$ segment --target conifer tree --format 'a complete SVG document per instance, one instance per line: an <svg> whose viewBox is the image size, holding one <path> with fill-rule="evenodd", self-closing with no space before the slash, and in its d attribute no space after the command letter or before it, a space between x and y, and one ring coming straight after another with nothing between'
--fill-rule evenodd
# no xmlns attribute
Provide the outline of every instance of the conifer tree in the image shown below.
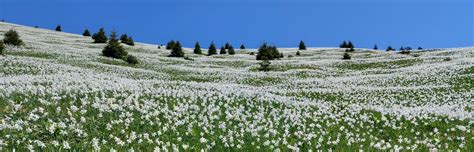
<svg viewBox="0 0 474 152"><path fill-rule="evenodd" d="M229 49L231 45L227 42L224 47L226 48L224 49Z"/></svg>
<svg viewBox="0 0 474 152"><path fill-rule="evenodd" d="M214 43L212 42L209 47L208 52L208 56L214 55L217 54L217 50Z"/></svg>
<svg viewBox="0 0 474 152"><path fill-rule="evenodd" d="M108 43L103 50L102 53L104 56L109 57L120 59L125 59L128 53L120 44L117 38L116 33L117 32L112 31L110 37L110 39Z"/></svg>
<svg viewBox="0 0 474 152"><path fill-rule="evenodd" d="M340 48L347 48L347 43L348 42L344 41L343 42L340 46Z"/></svg>
<svg viewBox="0 0 474 152"><path fill-rule="evenodd" d="M91 35L88 29L87 29L83 32L83 36L91 36Z"/></svg>
<svg viewBox="0 0 474 152"><path fill-rule="evenodd" d="M199 42L196 42L194 50L194 54L202 54L202 52Z"/></svg>
<svg viewBox="0 0 474 152"><path fill-rule="evenodd" d="M402 45L399 50L402 51L406 50L405 49Z"/></svg>
<svg viewBox="0 0 474 152"><path fill-rule="evenodd" d="M303 41L300 41L299 48L299 50L306 50L306 47Z"/></svg>
<svg viewBox="0 0 474 152"><path fill-rule="evenodd" d="M299 51L297 51L296 54L296 56L300 56L301 55Z"/></svg>
<svg viewBox="0 0 474 152"><path fill-rule="evenodd" d="M374 46L374 50L378 50L378 48L376 44Z"/></svg>
<svg viewBox="0 0 474 152"><path fill-rule="evenodd" d="M235 54L235 50L234 50L233 46L230 46L228 50L228 52L230 55L234 55Z"/></svg>
<svg viewBox="0 0 474 152"><path fill-rule="evenodd" d="M418 50L423 50L423 48L422 47L418 47Z"/></svg>
<svg viewBox="0 0 474 152"><path fill-rule="evenodd" d="M128 39L128 38L127 34L122 34L120 37L120 39L121 43L125 43Z"/></svg>
<svg viewBox="0 0 474 152"><path fill-rule="evenodd" d="M176 43L174 40L172 40L168 42L166 46L167 51L168 50L172 50L174 47Z"/></svg>
<svg viewBox="0 0 474 152"><path fill-rule="evenodd" d="M351 58L350 54L346 52L345 52L343 56L343 60L350 60Z"/></svg>
<svg viewBox="0 0 474 152"><path fill-rule="evenodd" d="M135 65L139 63L139 61L137 57L130 55L128 55L126 59L126 63L127 62L130 64Z"/></svg>
<svg viewBox="0 0 474 152"><path fill-rule="evenodd" d="M130 36L126 39L128 40L124 43L130 46L134 46L134 41L132 37Z"/></svg>
<svg viewBox="0 0 474 152"><path fill-rule="evenodd" d="M271 60L278 59L280 58L280 54L278 50L275 46L269 46L265 43L259 48L258 53L256 57L257 60Z"/></svg>
<svg viewBox="0 0 474 152"><path fill-rule="evenodd" d="M243 49L241 50L245 49L245 48L244 44L241 44L240 49Z"/></svg>
<svg viewBox="0 0 474 152"><path fill-rule="evenodd" d="M108 39L103 28L99 28L101 29L91 37L94 39L94 43L106 43Z"/></svg>
<svg viewBox="0 0 474 152"><path fill-rule="evenodd" d="M347 45L347 48L355 48L355 47L351 41L349 41Z"/></svg>
<svg viewBox="0 0 474 152"><path fill-rule="evenodd" d="M182 47L179 41L177 41L173 46L171 53L169 56L172 57L184 57L184 53L182 49Z"/></svg>
<svg viewBox="0 0 474 152"><path fill-rule="evenodd" d="M394 50L391 46L387 46L389 47L385 50L388 51L393 51Z"/></svg>
<svg viewBox="0 0 474 152"><path fill-rule="evenodd" d="M7 31L4 36L3 43L6 44L12 45L16 46L23 45L23 41L21 40L19 35L18 32L12 29L8 31Z"/></svg>
<svg viewBox="0 0 474 152"><path fill-rule="evenodd" d="M55 31L60 31L58 32L62 31L61 26L59 24L55 29Z"/></svg>
<svg viewBox="0 0 474 152"><path fill-rule="evenodd" d="M220 50L220 54L227 54L226 50L224 46L222 46Z"/></svg>

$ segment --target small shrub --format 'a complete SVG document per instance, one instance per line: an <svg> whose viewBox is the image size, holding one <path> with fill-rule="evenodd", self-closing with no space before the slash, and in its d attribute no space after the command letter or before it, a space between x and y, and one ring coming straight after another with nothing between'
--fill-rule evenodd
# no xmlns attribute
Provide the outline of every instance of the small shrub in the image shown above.
<svg viewBox="0 0 474 152"><path fill-rule="evenodd" d="M249 55L255 55L255 53L254 52L250 52Z"/></svg>
<svg viewBox="0 0 474 152"><path fill-rule="evenodd" d="M267 72L271 70L271 62L269 60L265 60L259 63L260 67L259 66L258 70L261 71Z"/></svg>
<svg viewBox="0 0 474 152"><path fill-rule="evenodd" d="M355 52L355 49L353 48L349 48L344 51L346 52Z"/></svg>
<svg viewBox="0 0 474 152"><path fill-rule="evenodd" d="M227 54L225 47L223 47L225 46L221 47L220 52L220 54Z"/></svg>
<svg viewBox="0 0 474 152"><path fill-rule="evenodd" d="M187 56L184 57L185 60L193 61L195 60Z"/></svg>
<svg viewBox="0 0 474 152"><path fill-rule="evenodd" d="M126 59L126 62L130 64L135 65L139 63L139 62L138 58L132 55L128 55Z"/></svg>
<svg viewBox="0 0 474 152"><path fill-rule="evenodd" d="M385 50L388 51L394 51L394 50L391 46L387 46L389 47Z"/></svg>
<svg viewBox="0 0 474 152"><path fill-rule="evenodd" d="M59 24L55 29L55 31L60 31L58 32L62 31L61 26Z"/></svg>
<svg viewBox="0 0 474 152"><path fill-rule="evenodd" d="M108 39L103 28L99 28L101 29L91 37L94 39L94 43L107 43Z"/></svg>
<svg viewBox="0 0 474 152"><path fill-rule="evenodd" d="M230 46L228 50L228 53L231 55L235 55L235 51L233 47L234 46Z"/></svg>
<svg viewBox="0 0 474 152"><path fill-rule="evenodd" d="M453 59L449 57L448 57L443 60L445 61L451 61Z"/></svg>
<svg viewBox="0 0 474 152"><path fill-rule="evenodd" d="M306 50L306 47L304 42L302 41L300 41L299 48L299 50Z"/></svg>
<svg viewBox="0 0 474 152"><path fill-rule="evenodd" d="M127 36L126 34L122 34L120 38L121 43L122 43L126 44L130 46L134 46L134 42L132 37Z"/></svg>
<svg viewBox="0 0 474 152"><path fill-rule="evenodd" d="M343 60L350 60L351 58L350 54L346 52L345 52L343 56Z"/></svg>
<svg viewBox="0 0 474 152"><path fill-rule="evenodd" d="M177 43L173 40L172 40L168 42L166 46L167 51L168 50L172 50L176 44Z"/></svg>
<svg viewBox="0 0 474 152"><path fill-rule="evenodd" d="M299 51L297 51L296 54L296 56L300 56L301 55Z"/></svg>
<svg viewBox="0 0 474 152"><path fill-rule="evenodd" d="M240 49L246 49L244 45L242 44L241 43Z"/></svg>
<svg viewBox="0 0 474 152"><path fill-rule="evenodd" d="M417 57L421 56L419 55L421 54L415 54L412 56Z"/></svg>
<svg viewBox="0 0 474 152"><path fill-rule="evenodd" d="M292 55L288 55L288 58L292 58L294 56Z"/></svg>
<svg viewBox="0 0 474 152"><path fill-rule="evenodd" d="M23 45L23 41L21 40L19 35L18 32L12 29L8 31L7 31L4 36L3 43L6 44L17 46Z"/></svg>
<svg viewBox="0 0 474 152"><path fill-rule="evenodd" d="M88 29L87 29L83 32L83 36L91 36L91 35Z"/></svg>
<svg viewBox="0 0 474 152"><path fill-rule="evenodd" d="M182 49L182 47L179 41L177 41L173 46L171 53L169 56L170 57L184 57L184 53Z"/></svg>
<svg viewBox="0 0 474 152"><path fill-rule="evenodd" d="M407 55L411 53L411 51L409 50L404 50L406 49L403 50L399 53L403 54L407 54Z"/></svg>
<svg viewBox="0 0 474 152"><path fill-rule="evenodd" d="M217 54L217 50L214 43L212 41L211 43L208 50L208 56L214 55Z"/></svg>
<svg viewBox="0 0 474 152"><path fill-rule="evenodd" d="M378 46L376 45L375 44L373 50L378 50Z"/></svg>

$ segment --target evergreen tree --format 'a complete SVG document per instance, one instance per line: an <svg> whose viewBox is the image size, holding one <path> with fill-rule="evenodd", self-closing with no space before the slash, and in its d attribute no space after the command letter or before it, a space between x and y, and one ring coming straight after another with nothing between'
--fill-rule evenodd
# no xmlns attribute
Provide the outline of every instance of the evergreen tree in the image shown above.
<svg viewBox="0 0 474 152"><path fill-rule="evenodd" d="M299 46L299 50L306 50L306 47L303 41L300 41Z"/></svg>
<svg viewBox="0 0 474 152"><path fill-rule="evenodd" d="M115 31L111 32L110 39L108 43L103 50L102 53L104 56L109 57L120 59L125 59L128 53L120 44L117 38L116 33L117 32L113 32Z"/></svg>
<svg viewBox="0 0 474 152"><path fill-rule="evenodd" d="M91 36L91 35L88 29L87 29L83 32L83 36Z"/></svg>
<svg viewBox="0 0 474 152"><path fill-rule="evenodd" d="M126 62L130 64L135 65L139 63L139 61L137 57L130 55L128 55L126 59Z"/></svg>
<svg viewBox="0 0 474 152"><path fill-rule="evenodd" d="M3 53L5 48L3 41L0 41L0 55L1 55L5 54Z"/></svg>
<svg viewBox="0 0 474 152"><path fill-rule="evenodd" d="M130 46L134 46L134 41L132 37L130 37L132 36L128 37L126 42L124 43Z"/></svg>
<svg viewBox="0 0 474 152"><path fill-rule="evenodd" d="M169 56L170 57L184 57L184 53L182 49L182 47L179 41L177 41L173 46L171 53Z"/></svg>
<svg viewBox="0 0 474 152"><path fill-rule="evenodd" d="M55 30L60 32L61 30L62 32L61 28L61 27L62 26L58 25Z"/></svg>
<svg viewBox="0 0 474 152"><path fill-rule="evenodd" d="M378 50L378 48L376 44L374 47L374 50Z"/></svg>
<svg viewBox="0 0 474 152"><path fill-rule="evenodd" d="M418 50L423 50L423 48L422 47L418 47Z"/></svg>
<svg viewBox="0 0 474 152"><path fill-rule="evenodd" d="M284 58L284 55L281 51L280 54L279 59Z"/></svg>
<svg viewBox="0 0 474 152"><path fill-rule="evenodd" d="M222 46L220 50L220 54L227 54L226 50L224 46Z"/></svg>
<svg viewBox="0 0 474 152"><path fill-rule="evenodd" d="M343 60L350 60L351 58L350 54L346 52L345 52L343 56Z"/></svg>
<svg viewBox="0 0 474 152"><path fill-rule="evenodd" d="M120 37L120 39L121 43L125 43L128 39L128 38L127 34L122 34Z"/></svg>
<svg viewBox="0 0 474 152"><path fill-rule="evenodd" d="M16 46L23 45L23 41L21 40L19 35L18 32L12 29L8 31L7 31L4 36L3 43L6 44L12 45Z"/></svg>
<svg viewBox="0 0 474 152"><path fill-rule="evenodd" d="M388 51L393 51L394 50L391 46L387 46L389 47L385 50Z"/></svg>
<svg viewBox="0 0 474 152"><path fill-rule="evenodd" d="M196 42L194 50L194 54L202 54L202 52L199 42Z"/></svg>
<svg viewBox="0 0 474 152"><path fill-rule="evenodd" d="M214 43L212 42L210 45L209 49L208 50L208 56L214 55L217 54L217 50Z"/></svg>
<svg viewBox="0 0 474 152"><path fill-rule="evenodd" d="M405 49L402 45L399 50L402 51L406 50Z"/></svg>
<svg viewBox="0 0 474 152"><path fill-rule="evenodd" d="M347 48L348 46L346 41L342 41L344 42L340 45L340 48Z"/></svg>
<svg viewBox="0 0 474 152"><path fill-rule="evenodd" d="M94 43L107 43L108 38L107 37L103 28L99 28L101 29L91 37L94 39Z"/></svg>
<svg viewBox="0 0 474 152"><path fill-rule="evenodd" d="M173 40L172 40L168 42L166 46L167 51L168 50L172 50L176 44L177 43Z"/></svg>
<svg viewBox="0 0 474 152"><path fill-rule="evenodd" d="M256 57L257 60L271 60L278 59L280 58L280 54L278 50L275 46L269 46L265 43L259 48L258 53Z"/></svg>
<svg viewBox="0 0 474 152"><path fill-rule="evenodd" d="M235 50L234 50L233 46L230 46L228 50L228 52L230 55L234 55L235 54Z"/></svg>
<svg viewBox="0 0 474 152"><path fill-rule="evenodd" d="M270 67L271 63L269 60L265 60L263 61L260 63L259 62L260 67L258 69L259 71L263 71L266 72L271 70L271 65Z"/></svg>
<svg viewBox="0 0 474 152"><path fill-rule="evenodd" d="M349 41L347 45L347 48L355 48L355 47L351 41Z"/></svg>
<svg viewBox="0 0 474 152"><path fill-rule="evenodd" d="M296 54L296 56L300 56L301 55L299 51L297 51Z"/></svg>
<svg viewBox="0 0 474 152"><path fill-rule="evenodd" d="M243 44L241 44L240 49L243 49L241 50L245 49L245 46Z"/></svg>
<svg viewBox="0 0 474 152"><path fill-rule="evenodd" d="M225 45L225 49L229 49L231 45L227 42Z"/></svg>

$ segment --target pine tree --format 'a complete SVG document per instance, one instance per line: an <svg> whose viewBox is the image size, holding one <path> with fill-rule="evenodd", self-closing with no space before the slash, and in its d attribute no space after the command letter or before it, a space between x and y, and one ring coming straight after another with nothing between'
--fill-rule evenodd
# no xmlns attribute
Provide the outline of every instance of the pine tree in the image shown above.
<svg viewBox="0 0 474 152"><path fill-rule="evenodd" d="M5 48L3 41L0 41L0 55L1 55L5 54L3 53Z"/></svg>
<svg viewBox="0 0 474 152"><path fill-rule="evenodd" d="M296 54L296 56L300 56L301 55L299 51L297 51Z"/></svg>
<svg viewBox="0 0 474 152"><path fill-rule="evenodd" d="M91 36L91 35L88 29L87 29L83 32L83 36Z"/></svg>
<svg viewBox="0 0 474 152"><path fill-rule="evenodd" d="M350 54L346 52L345 52L343 56L343 60L350 60L351 58Z"/></svg>
<svg viewBox="0 0 474 152"><path fill-rule="evenodd" d="M107 37L103 28L101 28L98 32L93 35L92 38L94 39L94 43L107 43L108 38Z"/></svg>
<svg viewBox="0 0 474 152"><path fill-rule="evenodd" d="M110 37L110 39L108 43L103 50L102 53L104 56L109 57L120 59L125 59L128 53L120 44L117 38L116 33L117 32L112 31Z"/></svg>
<svg viewBox="0 0 474 152"><path fill-rule="evenodd" d="M378 48L376 44L375 43L374 50L378 50Z"/></svg>
<svg viewBox="0 0 474 152"><path fill-rule="evenodd" d="M351 41L349 41L347 45L347 48L355 48L355 47Z"/></svg>
<svg viewBox="0 0 474 152"><path fill-rule="evenodd" d="M202 54L202 52L199 42L196 42L194 50L194 54Z"/></svg>
<svg viewBox="0 0 474 152"><path fill-rule="evenodd" d="M245 49L245 46L243 44L241 44L240 49L243 49L241 50Z"/></svg>
<svg viewBox="0 0 474 152"><path fill-rule="evenodd" d="M229 49L231 45L227 42L225 45L225 49Z"/></svg>
<svg viewBox="0 0 474 152"><path fill-rule="evenodd" d="M269 60L265 60L263 61L260 63L259 62L260 67L258 69L259 71L263 71L266 72L271 70L271 65L270 67L271 63Z"/></svg>
<svg viewBox="0 0 474 152"><path fill-rule="evenodd" d="M128 39L128 38L127 34L122 34L120 37L120 39L121 43L125 43Z"/></svg>
<svg viewBox="0 0 474 152"><path fill-rule="evenodd" d="M348 42L344 41L343 42L340 46L340 48L347 48L347 43Z"/></svg>
<svg viewBox="0 0 474 152"><path fill-rule="evenodd" d="M402 45L399 50L402 51L406 50L405 49Z"/></svg>
<svg viewBox="0 0 474 152"><path fill-rule="evenodd" d="M61 27L62 26L58 25L55 30L60 32L61 30L62 32L61 28Z"/></svg>
<svg viewBox="0 0 474 152"><path fill-rule="evenodd" d="M423 48L422 47L418 47L418 50L423 50Z"/></svg>
<svg viewBox="0 0 474 152"><path fill-rule="evenodd" d="M209 49L208 50L208 56L214 55L217 54L217 50L214 43L212 42L210 45Z"/></svg>
<svg viewBox="0 0 474 152"><path fill-rule="evenodd" d="M299 48L299 50L306 50L306 47L303 41L300 41Z"/></svg>
<svg viewBox="0 0 474 152"><path fill-rule="evenodd" d="M385 50L388 51L393 51L394 50L391 46L387 46L389 47Z"/></svg>
<svg viewBox="0 0 474 152"><path fill-rule="evenodd" d="M16 46L23 45L23 41L21 40L19 35L18 32L12 29L8 31L7 31L4 36L3 43L6 44L12 45Z"/></svg>
<svg viewBox="0 0 474 152"><path fill-rule="evenodd" d="M280 54L278 50L275 46L269 46L265 43L259 48L258 53L256 57L257 60L271 60L278 59L280 58Z"/></svg>
<svg viewBox="0 0 474 152"><path fill-rule="evenodd" d="M234 55L235 54L235 50L234 50L233 46L230 46L228 50L228 52L230 55Z"/></svg>
<svg viewBox="0 0 474 152"><path fill-rule="evenodd" d="M179 41L177 41L173 46L171 53L169 56L172 57L184 57L184 53L182 49L182 47Z"/></svg>
<svg viewBox="0 0 474 152"><path fill-rule="evenodd" d="M168 50L172 50L174 47L176 43L174 40L172 40L168 42L166 46L167 51Z"/></svg>
<svg viewBox="0 0 474 152"><path fill-rule="evenodd" d="M134 46L134 41L132 37L130 37L132 36L128 37L126 42L124 43L130 46Z"/></svg>
<svg viewBox="0 0 474 152"><path fill-rule="evenodd" d="M220 54L227 54L226 50L224 46L222 46L220 50Z"/></svg>

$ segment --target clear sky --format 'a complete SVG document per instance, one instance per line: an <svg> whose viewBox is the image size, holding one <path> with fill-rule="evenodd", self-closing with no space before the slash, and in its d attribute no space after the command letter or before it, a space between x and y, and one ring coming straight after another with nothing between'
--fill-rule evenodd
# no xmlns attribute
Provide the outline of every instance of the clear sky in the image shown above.
<svg viewBox="0 0 474 152"><path fill-rule="evenodd" d="M51 29L60 24L65 32L81 34L86 28L95 33L100 27L104 27L108 31L114 29L119 33L125 32L134 37L135 41L157 44L164 44L170 39L179 40L187 47L192 47L196 41L201 42L202 47L207 47L211 40L220 45L228 41L236 47L242 43L249 47L257 47L264 41L282 47L296 47L300 40L304 40L308 46L317 47L334 47L344 40L352 40L357 47L372 48L374 44L378 44L379 48L383 49L390 45L397 49L401 46L436 48L474 46L474 2L470 0L199 0L62 0L0 0L0 18L8 22Z"/></svg>

